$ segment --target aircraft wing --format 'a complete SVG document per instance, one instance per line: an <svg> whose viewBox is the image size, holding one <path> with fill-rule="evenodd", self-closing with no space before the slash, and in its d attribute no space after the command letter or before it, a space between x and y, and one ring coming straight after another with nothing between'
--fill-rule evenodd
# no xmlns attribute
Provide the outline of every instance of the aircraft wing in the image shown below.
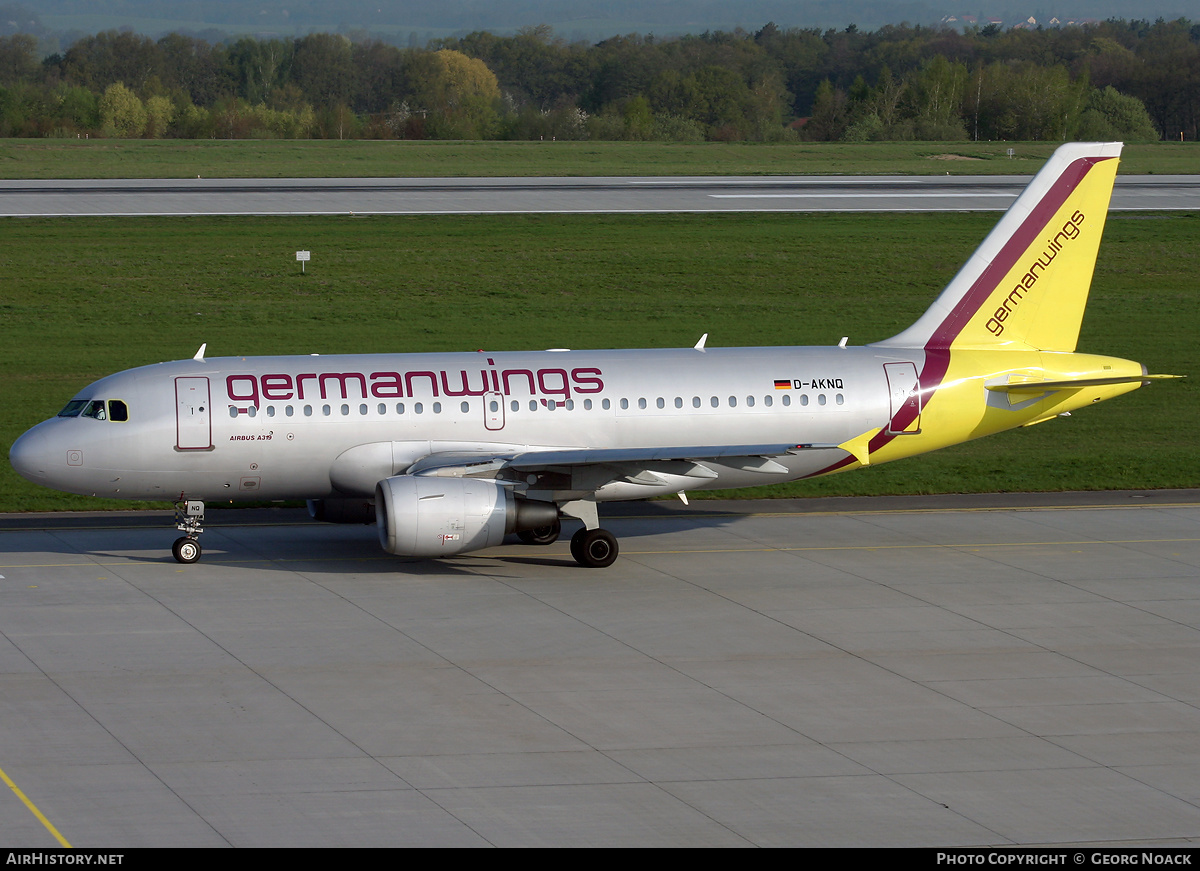
<svg viewBox="0 0 1200 871"><path fill-rule="evenodd" d="M572 466L606 464L632 464L668 460L685 460L695 462L736 458L766 458L796 453L805 450L836 448L837 444L792 444L726 445L714 446L627 448L611 449L593 448L540 451L528 451L514 456L506 465L511 468L521 470L554 466Z"/></svg>
<svg viewBox="0 0 1200 871"><path fill-rule="evenodd" d="M658 463L680 461L698 464L708 460L745 468L756 468L773 458L811 450L837 449L838 444L808 443L689 446L657 446L637 448L573 448L537 449L489 454L433 453L414 463L405 473L413 475L457 476L486 474L502 468L525 472L563 471L592 466L619 467L619 475L634 475Z"/></svg>

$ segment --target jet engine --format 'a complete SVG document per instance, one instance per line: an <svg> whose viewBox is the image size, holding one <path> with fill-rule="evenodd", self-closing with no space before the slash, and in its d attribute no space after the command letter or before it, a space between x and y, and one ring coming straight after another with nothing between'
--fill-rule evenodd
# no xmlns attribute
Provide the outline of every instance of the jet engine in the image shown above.
<svg viewBox="0 0 1200 871"><path fill-rule="evenodd" d="M389 553L408 556L431 557L463 553L501 544L505 534L554 525L559 518L556 504L515 496L511 490L488 479L448 478L400 475L381 480L376 486L376 516L381 546Z"/></svg>

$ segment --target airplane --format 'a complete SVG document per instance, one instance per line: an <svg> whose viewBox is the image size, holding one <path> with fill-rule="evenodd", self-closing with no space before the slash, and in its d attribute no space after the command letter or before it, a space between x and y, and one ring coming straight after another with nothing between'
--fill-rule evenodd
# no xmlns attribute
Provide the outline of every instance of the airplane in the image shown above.
<svg viewBox="0 0 1200 871"><path fill-rule="evenodd" d="M584 567L608 567L618 558L618 541L599 524L599 503L737 487L809 478L896 460L1016 427L1038 424L1161 379L1135 361L1075 352L1122 143L1073 143L1060 146L927 311L899 335L863 346L708 348L705 335L692 348L674 349L230 357L206 359L204 344L192 359L144 366L105 377L81 390L56 417L31 428L10 447L15 471L34 483L77 494L175 502L179 532L172 556L185 565L199 559L206 501L307 500L312 516L332 522L376 522L380 544L388 553L421 558L463 554L501 544L509 533L532 545L557 541L563 517L583 522L570 541L572 557Z"/></svg>

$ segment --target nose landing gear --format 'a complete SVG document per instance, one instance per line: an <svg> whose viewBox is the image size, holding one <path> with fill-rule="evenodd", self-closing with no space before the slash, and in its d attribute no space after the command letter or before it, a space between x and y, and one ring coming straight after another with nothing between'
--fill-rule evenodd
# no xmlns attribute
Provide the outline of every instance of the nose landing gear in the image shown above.
<svg viewBox="0 0 1200 871"><path fill-rule="evenodd" d="M190 564L199 560L202 550L197 536L203 532L204 512L204 503L200 501L183 501L175 503L175 514L176 528L186 534L172 544L172 554L176 561L183 564Z"/></svg>

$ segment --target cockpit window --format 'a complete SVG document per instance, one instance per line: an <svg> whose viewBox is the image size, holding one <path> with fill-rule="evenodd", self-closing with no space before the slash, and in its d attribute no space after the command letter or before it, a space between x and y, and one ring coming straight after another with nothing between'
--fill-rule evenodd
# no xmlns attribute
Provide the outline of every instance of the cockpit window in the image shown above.
<svg viewBox="0 0 1200 871"><path fill-rule="evenodd" d="M82 411L82 416L102 420L106 420L105 405L105 400L93 400L87 404L86 408Z"/></svg>
<svg viewBox="0 0 1200 871"><path fill-rule="evenodd" d="M62 417L87 417L99 420L109 420L121 422L128 421L129 417L128 405L122 400L81 400L77 399L69 402L57 416Z"/></svg>

